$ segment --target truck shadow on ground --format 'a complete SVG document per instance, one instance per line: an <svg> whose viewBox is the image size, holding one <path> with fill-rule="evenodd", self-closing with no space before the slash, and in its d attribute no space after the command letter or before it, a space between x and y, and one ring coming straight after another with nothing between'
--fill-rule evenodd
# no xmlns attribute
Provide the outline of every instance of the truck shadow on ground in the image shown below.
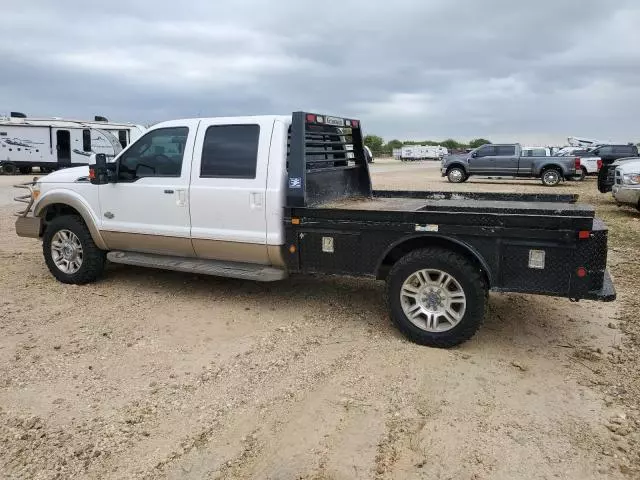
<svg viewBox="0 0 640 480"><path fill-rule="evenodd" d="M275 311L282 305L300 305L300 309L312 313L320 321L325 318L335 324L337 312L340 318L365 322L380 335L391 335L397 338L404 339L389 318L384 299L385 282L357 278L322 276L297 276L278 282L266 283L158 270L143 269L121 265L110 265L103 281L126 290L134 290L138 295L179 296L182 300L206 303L214 294L219 301L241 304L251 303L255 308ZM501 294L490 294L488 307L484 323L475 337L461 347L465 349L478 349L495 348L500 345L519 345L535 348L546 347L553 337L553 343L579 343L590 334L587 330L580 331L579 319L590 313L588 302L570 303L568 299L560 299L531 295Z"/></svg>

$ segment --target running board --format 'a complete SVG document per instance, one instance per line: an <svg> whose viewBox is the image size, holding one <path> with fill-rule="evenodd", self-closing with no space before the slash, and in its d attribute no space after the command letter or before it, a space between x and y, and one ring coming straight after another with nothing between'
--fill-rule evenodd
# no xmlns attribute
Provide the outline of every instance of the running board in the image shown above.
<svg viewBox="0 0 640 480"><path fill-rule="evenodd" d="M244 263L227 262L194 258L167 256L134 252L112 251L107 254L108 260L114 263L192 273L250 280L265 282L276 281L284 279L288 276L286 271L267 266Z"/></svg>

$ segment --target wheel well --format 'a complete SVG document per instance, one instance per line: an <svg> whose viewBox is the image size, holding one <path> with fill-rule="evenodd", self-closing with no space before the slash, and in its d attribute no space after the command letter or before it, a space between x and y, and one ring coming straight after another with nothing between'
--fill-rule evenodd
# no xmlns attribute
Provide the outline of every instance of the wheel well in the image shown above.
<svg viewBox="0 0 640 480"><path fill-rule="evenodd" d="M562 173L562 169L559 165L553 164L549 165L546 165L542 168L541 173L543 173L548 170L557 170L561 175Z"/></svg>
<svg viewBox="0 0 640 480"><path fill-rule="evenodd" d="M74 208L66 204L56 203L57 204L52 204L45 207L44 211L40 213L39 217L43 218L45 227L44 228L46 229L47 224L57 217L64 215L74 215L82 218L82 215Z"/></svg>
<svg viewBox="0 0 640 480"><path fill-rule="evenodd" d="M492 283L491 275L488 266L479 253L466 244L444 237L430 235L410 238L395 245L387 253L378 267L375 278L385 280L392 266L401 258L412 251L423 248L434 247L438 247L445 248L461 255L467 259L478 268L483 277L488 289Z"/></svg>
<svg viewBox="0 0 640 480"><path fill-rule="evenodd" d="M458 163L455 163L448 166L446 172L449 173L451 169L456 168L461 168L466 174L466 170L465 168L462 164Z"/></svg>

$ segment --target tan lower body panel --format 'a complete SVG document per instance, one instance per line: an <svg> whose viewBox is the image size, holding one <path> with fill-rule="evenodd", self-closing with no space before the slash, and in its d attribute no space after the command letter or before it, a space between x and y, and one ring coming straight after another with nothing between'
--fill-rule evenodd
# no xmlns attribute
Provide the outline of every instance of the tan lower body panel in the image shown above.
<svg viewBox="0 0 640 480"><path fill-rule="evenodd" d="M120 250L136 252L153 253L164 255L170 255L184 257L194 257L195 253L193 247L189 238L154 235L107 231L102 230L101 234L109 250Z"/></svg>
<svg viewBox="0 0 640 480"><path fill-rule="evenodd" d="M192 244L197 256L201 258L233 262L249 263L265 265L272 265L267 245L259 244L200 239L192 239Z"/></svg>
<svg viewBox="0 0 640 480"><path fill-rule="evenodd" d="M101 231L102 236L109 250L118 250L185 257L197 257L206 259L233 262L248 263L263 265L271 265L277 267L284 267L285 265L280 246L201 239L187 239L189 238L107 231Z"/></svg>

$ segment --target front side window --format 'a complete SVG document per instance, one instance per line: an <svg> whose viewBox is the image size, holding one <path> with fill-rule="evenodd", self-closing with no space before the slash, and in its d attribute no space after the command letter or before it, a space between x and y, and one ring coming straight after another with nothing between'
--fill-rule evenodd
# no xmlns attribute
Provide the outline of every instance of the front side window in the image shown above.
<svg viewBox="0 0 640 480"><path fill-rule="evenodd" d="M476 156L479 157L495 156L495 147L492 145L487 145L480 147L476 152Z"/></svg>
<svg viewBox="0 0 640 480"><path fill-rule="evenodd" d="M205 133L201 162L200 177L209 178L223 177L230 178L255 179L256 172L260 126L252 125L230 125L210 126Z"/></svg>
<svg viewBox="0 0 640 480"><path fill-rule="evenodd" d="M149 177L180 177L181 175L184 150L188 135L188 127L173 127L156 129L144 135L126 152L118 160L119 181L134 181L140 178Z"/></svg>
<svg viewBox="0 0 640 480"><path fill-rule="evenodd" d="M613 153L613 147L609 146L602 146L604 147L600 147L597 151L598 155L612 155Z"/></svg>

